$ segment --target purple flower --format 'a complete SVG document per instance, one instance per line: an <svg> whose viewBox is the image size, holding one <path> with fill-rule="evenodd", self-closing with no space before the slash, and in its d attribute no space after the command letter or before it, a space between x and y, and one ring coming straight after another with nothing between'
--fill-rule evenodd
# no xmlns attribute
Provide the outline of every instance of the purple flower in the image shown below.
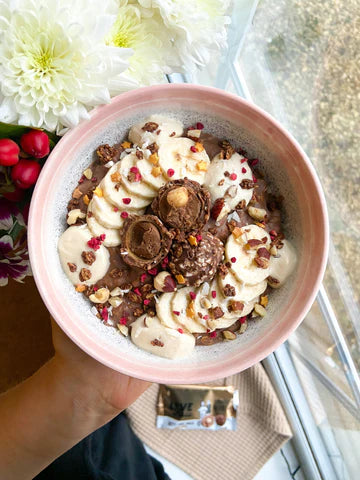
<svg viewBox="0 0 360 480"><path fill-rule="evenodd" d="M5 235L0 238L0 286L8 285L8 277L12 277L15 280L21 282L25 276L30 275L31 273L26 247L17 246L14 250L14 245L12 237L8 235Z"/></svg>
<svg viewBox="0 0 360 480"><path fill-rule="evenodd" d="M12 229L16 220L19 225L25 225L22 215L19 210L14 203L9 201L4 198L0 198L0 230L8 231Z"/></svg>
<svg viewBox="0 0 360 480"><path fill-rule="evenodd" d="M0 286L7 285L9 276L15 280L21 282L26 275L31 275L31 271L29 261L26 238L26 229L23 218L17 207L13 203L1 198L0 201Z"/></svg>

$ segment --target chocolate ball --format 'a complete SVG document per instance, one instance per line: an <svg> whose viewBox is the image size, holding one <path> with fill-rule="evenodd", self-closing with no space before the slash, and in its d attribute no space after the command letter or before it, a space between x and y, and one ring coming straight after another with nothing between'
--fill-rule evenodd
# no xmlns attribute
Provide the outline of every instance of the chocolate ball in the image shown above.
<svg viewBox="0 0 360 480"><path fill-rule="evenodd" d="M156 265L168 254L171 244L173 235L169 232L160 220L156 216L150 215L146 215L136 216L134 215L127 218L123 225L121 236L121 246L120 251L126 264L143 269L150 269Z"/></svg>
<svg viewBox="0 0 360 480"><path fill-rule="evenodd" d="M198 286L204 282L209 281L213 278L222 259L224 247L221 241L210 233L206 231L199 235L194 232L181 239L174 240L169 255L169 268L179 283L189 286Z"/></svg>
<svg viewBox="0 0 360 480"><path fill-rule="evenodd" d="M186 178L169 182L160 189L157 196L152 203L152 209L167 226L179 229L186 232L195 229L201 229L205 224L209 218L210 206L210 193L197 182L189 180Z"/></svg>
<svg viewBox="0 0 360 480"><path fill-rule="evenodd" d="M203 417L201 421L201 425L207 428L211 427L214 423L214 419L213 415L207 415Z"/></svg>
<svg viewBox="0 0 360 480"><path fill-rule="evenodd" d="M219 414L215 416L215 420L217 424L217 425L222 426L225 424L226 420L226 416L222 414Z"/></svg>

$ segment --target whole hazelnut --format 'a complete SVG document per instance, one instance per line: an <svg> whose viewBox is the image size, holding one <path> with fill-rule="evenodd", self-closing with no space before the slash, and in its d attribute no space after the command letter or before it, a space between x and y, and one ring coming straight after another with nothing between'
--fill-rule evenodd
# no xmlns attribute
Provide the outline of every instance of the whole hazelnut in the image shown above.
<svg viewBox="0 0 360 480"><path fill-rule="evenodd" d="M165 292L171 292L175 291L176 287L176 282L168 271L163 271L156 275L154 279L154 286L158 291Z"/></svg>
<svg viewBox="0 0 360 480"><path fill-rule="evenodd" d="M188 193L187 189L184 187L178 187L178 188L171 190L168 194L166 198L169 205L176 208L183 207L188 201L189 196Z"/></svg>

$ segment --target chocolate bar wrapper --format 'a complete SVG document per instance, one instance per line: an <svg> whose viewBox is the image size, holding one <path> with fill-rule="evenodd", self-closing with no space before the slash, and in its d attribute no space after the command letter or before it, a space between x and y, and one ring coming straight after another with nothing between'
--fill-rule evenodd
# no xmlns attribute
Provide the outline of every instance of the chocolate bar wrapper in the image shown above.
<svg viewBox="0 0 360 480"><path fill-rule="evenodd" d="M157 417L156 424L157 428L166 429L190 429L216 431L217 430L236 430L236 415L239 399L238 391L232 386L188 385L160 385L159 390L157 406Z"/></svg>

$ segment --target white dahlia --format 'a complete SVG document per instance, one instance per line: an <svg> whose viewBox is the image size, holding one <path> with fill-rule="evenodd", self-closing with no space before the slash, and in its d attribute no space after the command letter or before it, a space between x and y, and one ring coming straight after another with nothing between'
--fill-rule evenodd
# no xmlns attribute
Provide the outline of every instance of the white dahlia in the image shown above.
<svg viewBox="0 0 360 480"><path fill-rule="evenodd" d="M165 78L164 74L169 72L166 62L166 56L171 47L170 39L164 35L164 29L162 25L158 23L152 11L144 8L134 2L130 5L126 0L122 0L120 3L118 16L109 33L106 38L106 43L115 47L128 48L132 48L133 54L129 60L130 65L128 70L123 74L137 82L138 85L147 85L155 83L164 82Z"/></svg>
<svg viewBox="0 0 360 480"><path fill-rule="evenodd" d="M230 0L197 0L191 3L187 0L138 0L142 7L149 10L151 9L161 16L168 35L172 40L173 48L169 53L168 62L172 67L181 66L188 70L192 70L195 65L203 66L209 62L212 51L226 46L226 25L230 23L230 20L226 13L229 8Z"/></svg>
<svg viewBox="0 0 360 480"><path fill-rule="evenodd" d="M131 87L131 82L121 77L121 73L128 68L132 50L105 45L104 39L116 18L118 4L112 0L0 0L0 121L11 123L18 123L59 132L65 127L73 127L83 118L88 117L88 111L96 105L108 102L113 95Z"/></svg>

